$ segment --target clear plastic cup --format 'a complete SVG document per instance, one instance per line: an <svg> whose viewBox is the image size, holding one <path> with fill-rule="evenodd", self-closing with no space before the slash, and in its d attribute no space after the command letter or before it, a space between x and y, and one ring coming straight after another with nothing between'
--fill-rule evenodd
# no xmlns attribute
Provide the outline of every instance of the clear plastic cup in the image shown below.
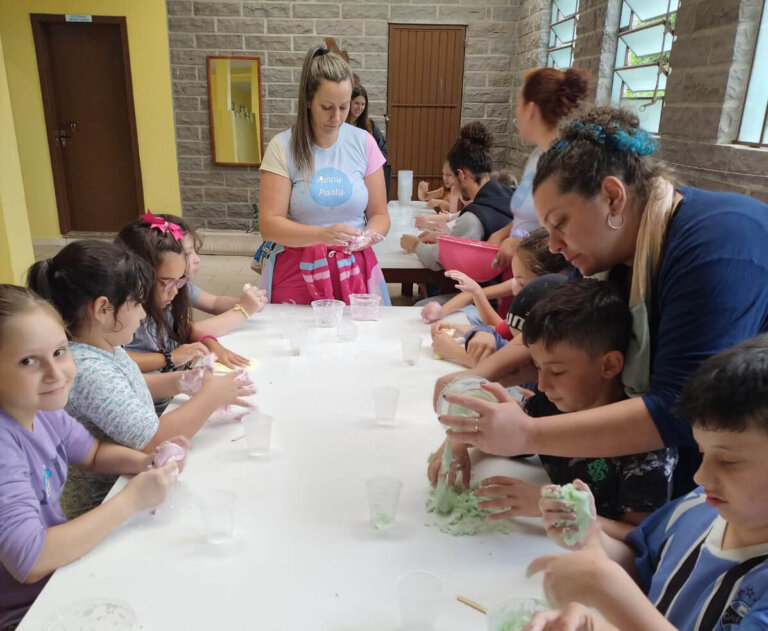
<svg viewBox="0 0 768 631"><path fill-rule="evenodd" d="M308 335L308 330L301 322L296 322L294 326L287 331L290 353L294 356L300 356L306 351Z"/></svg>
<svg viewBox="0 0 768 631"><path fill-rule="evenodd" d="M412 366L417 364L420 356L423 340L422 336L414 334L406 334L401 337L402 357L405 364Z"/></svg>
<svg viewBox="0 0 768 631"><path fill-rule="evenodd" d="M381 425L391 425L395 423L399 396L399 389L395 387L385 386L373 387L373 393L376 422Z"/></svg>
<svg viewBox="0 0 768 631"><path fill-rule="evenodd" d="M242 417L242 422L244 427L249 456L254 457L263 457L269 454L271 442L271 436L273 417L261 412L256 411L247 414Z"/></svg>
<svg viewBox="0 0 768 631"><path fill-rule="evenodd" d="M342 320L345 303L338 300L328 299L330 300L314 300L311 304L313 310L315 326L323 328L336 328L340 324Z"/></svg>
<svg viewBox="0 0 768 631"><path fill-rule="evenodd" d="M487 627L488 631L515 631L522 630L529 621L534 613L548 608L547 603L541 600L533 598L511 598L495 605L489 608L487 615Z"/></svg>
<svg viewBox="0 0 768 631"><path fill-rule="evenodd" d="M215 545L223 544L231 540L234 534L234 528L236 497L235 492L220 489L203 492L199 497L199 504L201 512L205 537L208 542Z"/></svg>
<svg viewBox="0 0 768 631"><path fill-rule="evenodd" d="M403 486L400 480L391 476L380 476L369 479L366 483L371 523L372 527L378 530L384 530L394 527L396 520L396 515L399 499L399 495Z"/></svg>
<svg viewBox="0 0 768 631"><path fill-rule="evenodd" d="M352 342L357 338L358 332L357 326L352 322L342 322L337 328L337 335L339 339L343 342Z"/></svg>
<svg viewBox="0 0 768 631"><path fill-rule="evenodd" d="M379 308L381 297L375 294L350 294L351 316L353 320L364 321L371 321L378 320L379 316Z"/></svg>
<svg viewBox="0 0 768 631"><path fill-rule="evenodd" d="M406 204L410 202L413 194L413 188L414 174L412 170L399 170L397 174L398 182L398 202L401 204Z"/></svg>
<svg viewBox="0 0 768 631"><path fill-rule="evenodd" d="M435 627L437 615L437 604L443 588L443 582L438 576L430 572L422 571L415 571L404 576L398 581L397 586L401 617L401 631L432 631Z"/></svg>

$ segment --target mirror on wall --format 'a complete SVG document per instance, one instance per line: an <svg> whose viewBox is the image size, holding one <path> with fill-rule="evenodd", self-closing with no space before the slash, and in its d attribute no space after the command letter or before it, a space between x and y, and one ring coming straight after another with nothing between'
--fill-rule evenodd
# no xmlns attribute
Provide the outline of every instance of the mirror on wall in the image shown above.
<svg viewBox="0 0 768 631"><path fill-rule="evenodd" d="M263 149L261 103L260 58L245 56L208 56L207 63L210 120L213 158L214 165L258 165L262 162Z"/></svg>

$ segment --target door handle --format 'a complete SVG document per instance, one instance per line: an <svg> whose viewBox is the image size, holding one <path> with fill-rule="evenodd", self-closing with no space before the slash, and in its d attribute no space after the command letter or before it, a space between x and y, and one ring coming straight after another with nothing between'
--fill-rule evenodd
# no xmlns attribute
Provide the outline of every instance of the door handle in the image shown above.
<svg viewBox="0 0 768 631"><path fill-rule="evenodd" d="M66 147L66 143L67 139L71 138L72 134L77 130L77 126L74 121L70 121L66 123L56 131L56 137L62 147Z"/></svg>

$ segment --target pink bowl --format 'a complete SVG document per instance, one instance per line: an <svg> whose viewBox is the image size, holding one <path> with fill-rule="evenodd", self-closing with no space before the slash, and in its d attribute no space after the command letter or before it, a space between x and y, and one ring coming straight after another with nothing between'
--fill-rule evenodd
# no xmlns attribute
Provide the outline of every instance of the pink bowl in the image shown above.
<svg viewBox="0 0 768 631"><path fill-rule="evenodd" d="M455 269L466 274L477 282L487 282L502 273L503 269L491 266L492 262L499 250L498 246L491 245L485 242L445 235L440 235L438 239L438 257L445 270Z"/></svg>

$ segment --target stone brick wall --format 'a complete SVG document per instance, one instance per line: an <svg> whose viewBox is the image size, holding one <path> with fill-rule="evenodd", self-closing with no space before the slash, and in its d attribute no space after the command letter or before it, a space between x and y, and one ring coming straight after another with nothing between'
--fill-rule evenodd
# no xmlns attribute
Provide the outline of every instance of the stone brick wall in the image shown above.
<svg viewBox="0 0 768 631"><path fill-rule="evenodd" d="M183 214L205 228L244 228L250 225L250 204L258 200L259 173L257 168L216 166L212 164L208 112L206 56L216 54L259 55L262 63L263 120L265 145L274 134L290 126L294 121L300 68L306 49L326 37L333 37L342 49L349 53L351 66L368 90L372 117L385 130L388 23L465 24L467 29L462 121L482 120L498 138L493 157L503 167L510 149L510 98L519 74L514 71L524 59L540 57L540 36L526 30L517 36L517 26L540 23L542 16L530 9L531 5L548 4L545 0L409 0L328 2L258 2L246 0L167 0L168 20L177 144ZM519 42L536 50L519 51Z"/></svg>
<svg viewBox="0 0 768 631"><path fill-rule="evenodd" d="M744 193L768 201L768 150L731 144L737 137L742 105L748 82L750 64L757 34L757 27L762 0L687 0L679 10L677 22L677 39L673 46L670 59L671 71L661 117L660 132L664 157L676 169L683 182L713 190L726 190Z"/></svg>

